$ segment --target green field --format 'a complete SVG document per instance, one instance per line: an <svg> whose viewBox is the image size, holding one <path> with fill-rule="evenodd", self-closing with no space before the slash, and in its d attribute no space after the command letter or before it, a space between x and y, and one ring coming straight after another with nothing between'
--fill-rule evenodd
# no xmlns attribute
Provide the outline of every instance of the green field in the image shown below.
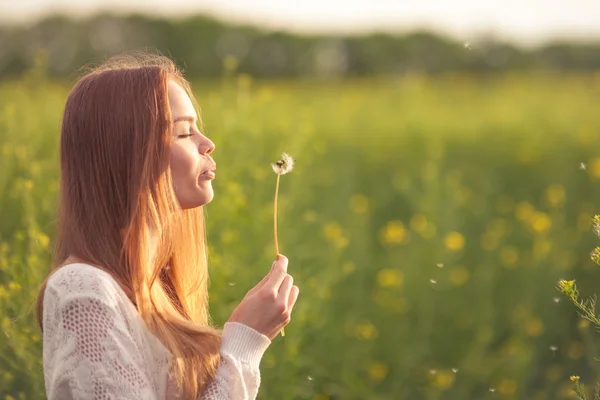
<svg viewBox="0 0 600 400"><path fill-rule="evenodd" d="M275 178L270 166L285 151L296 157L296 169L281 179L279 219L280 251L290 259L289 269L301 293L285 337L276 339L263 360L260 399L429 399L571 399L569 375L577 375L591 387L600 376L598 336L593 327L581 322L574 309L554 288L559 278L576 279L584 296L599 291L600 272L588 256L599 241L590 230L590 220L600 209L600 135L600 77L541 74L479 78L457 75L432 78L411 74L397 79L338 81L257 82L245 76L192 84L202 109L206 133L215 143L219 174L214 183L216 198L207 208L211 265L211 303L215 324L222 325L243 295L267 272L273 259L272 213ZM70 85L50 82L35 74L18 81L0 84L0 399L45 399L41 361L41 338L30 308L49 266L57 190L57 145L61 113Z"/></svg>

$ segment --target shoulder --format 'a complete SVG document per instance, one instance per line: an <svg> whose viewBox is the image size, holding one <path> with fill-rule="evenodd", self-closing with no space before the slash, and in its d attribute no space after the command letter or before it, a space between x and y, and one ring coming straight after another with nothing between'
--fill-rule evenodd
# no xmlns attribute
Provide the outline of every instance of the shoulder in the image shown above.
<svg viewBox="0 0 600 400"><path fill-rule="evenodd" d="M101 304L105 308L119 309L123 312L129 311L129 307L123 306L127 297L115 279L107 272L99 268L89 264L81 263L73 263L61 267L52 273L48 279L44 293L44 310L49 310L49 308L59 309L67 307L73 304L90 303Z"/></svg>
<svg viewBox="0 0 600 400"><path fill-rule="evenodd" d="M61 267L52 273L47 282L47 290L52 290L60 292L64 296L85 294L102 296L113 295L120 289L118 284L114 278L107 272L99 268L89 264L83 263L73 263Z"/></svg>

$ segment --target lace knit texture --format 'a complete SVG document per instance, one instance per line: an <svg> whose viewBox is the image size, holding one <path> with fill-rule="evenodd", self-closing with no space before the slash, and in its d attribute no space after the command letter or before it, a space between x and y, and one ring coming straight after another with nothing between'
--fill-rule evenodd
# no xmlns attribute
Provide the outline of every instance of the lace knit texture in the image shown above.
<svg viewBox="0 0 600 400"><path fill-rule="evenodd" d="M64 266L49 279L45 292L43 312L43 363L46 394L49 400L87 399L94 400L130 399L173 400L182 398L169 374L173 355L148 329L134 306L110 274L90 265L78 263ZM220 353L222 358L216 377L207 389L202 399L207 400L255 399L260 385L259 363L270 342L268 338L245 325L237 323L225 323Z"/></svg>

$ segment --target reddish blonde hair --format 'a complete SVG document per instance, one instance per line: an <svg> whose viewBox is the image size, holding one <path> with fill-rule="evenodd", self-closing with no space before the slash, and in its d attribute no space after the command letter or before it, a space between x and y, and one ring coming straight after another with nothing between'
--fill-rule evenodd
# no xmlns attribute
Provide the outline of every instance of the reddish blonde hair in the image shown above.
<svg viewBox="0 0 600 400"><path fill-rule="evenodd" d="M73 88L67 99L62 125L60 143L61 178L57 228L52 269L42 286L37 301L37 321L42 330L43 295L48 278L71 258L96 266L111 274L127 294L149 328L173 354L173 374L185 398L198 398L214 376L219 362L220 331L211 326L208 308L207 250L203 207L182 211L173 191L169 164L172 127L167 88L169 80L177 82L193 97L188 83L172 61L162 56L136 53L112 58L85 74Z"/></svg>

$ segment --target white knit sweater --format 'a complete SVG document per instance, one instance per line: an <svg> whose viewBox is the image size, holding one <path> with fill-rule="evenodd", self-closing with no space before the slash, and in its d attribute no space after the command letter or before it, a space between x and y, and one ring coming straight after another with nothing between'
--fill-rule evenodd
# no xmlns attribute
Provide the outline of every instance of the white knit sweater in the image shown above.
<svg viewBox="0 0 600 400"><path fill-rule="evenodd" d="M172 354L147 328L137 310L110 274L88 264L77 263L65 266L58 270L48 281L44 296L43 319L43 363L46 394L49 400L87 399L94 400L116 399L123 400L143 399L156 400L171 400L180 398L173 381L169 376ZM270 342L268 338L243 324L235 323L226 323L223 330L221 349L221 361L216 377L207 389L202 399L209 400L255 399L260 385L259 363Z"/></svg>

